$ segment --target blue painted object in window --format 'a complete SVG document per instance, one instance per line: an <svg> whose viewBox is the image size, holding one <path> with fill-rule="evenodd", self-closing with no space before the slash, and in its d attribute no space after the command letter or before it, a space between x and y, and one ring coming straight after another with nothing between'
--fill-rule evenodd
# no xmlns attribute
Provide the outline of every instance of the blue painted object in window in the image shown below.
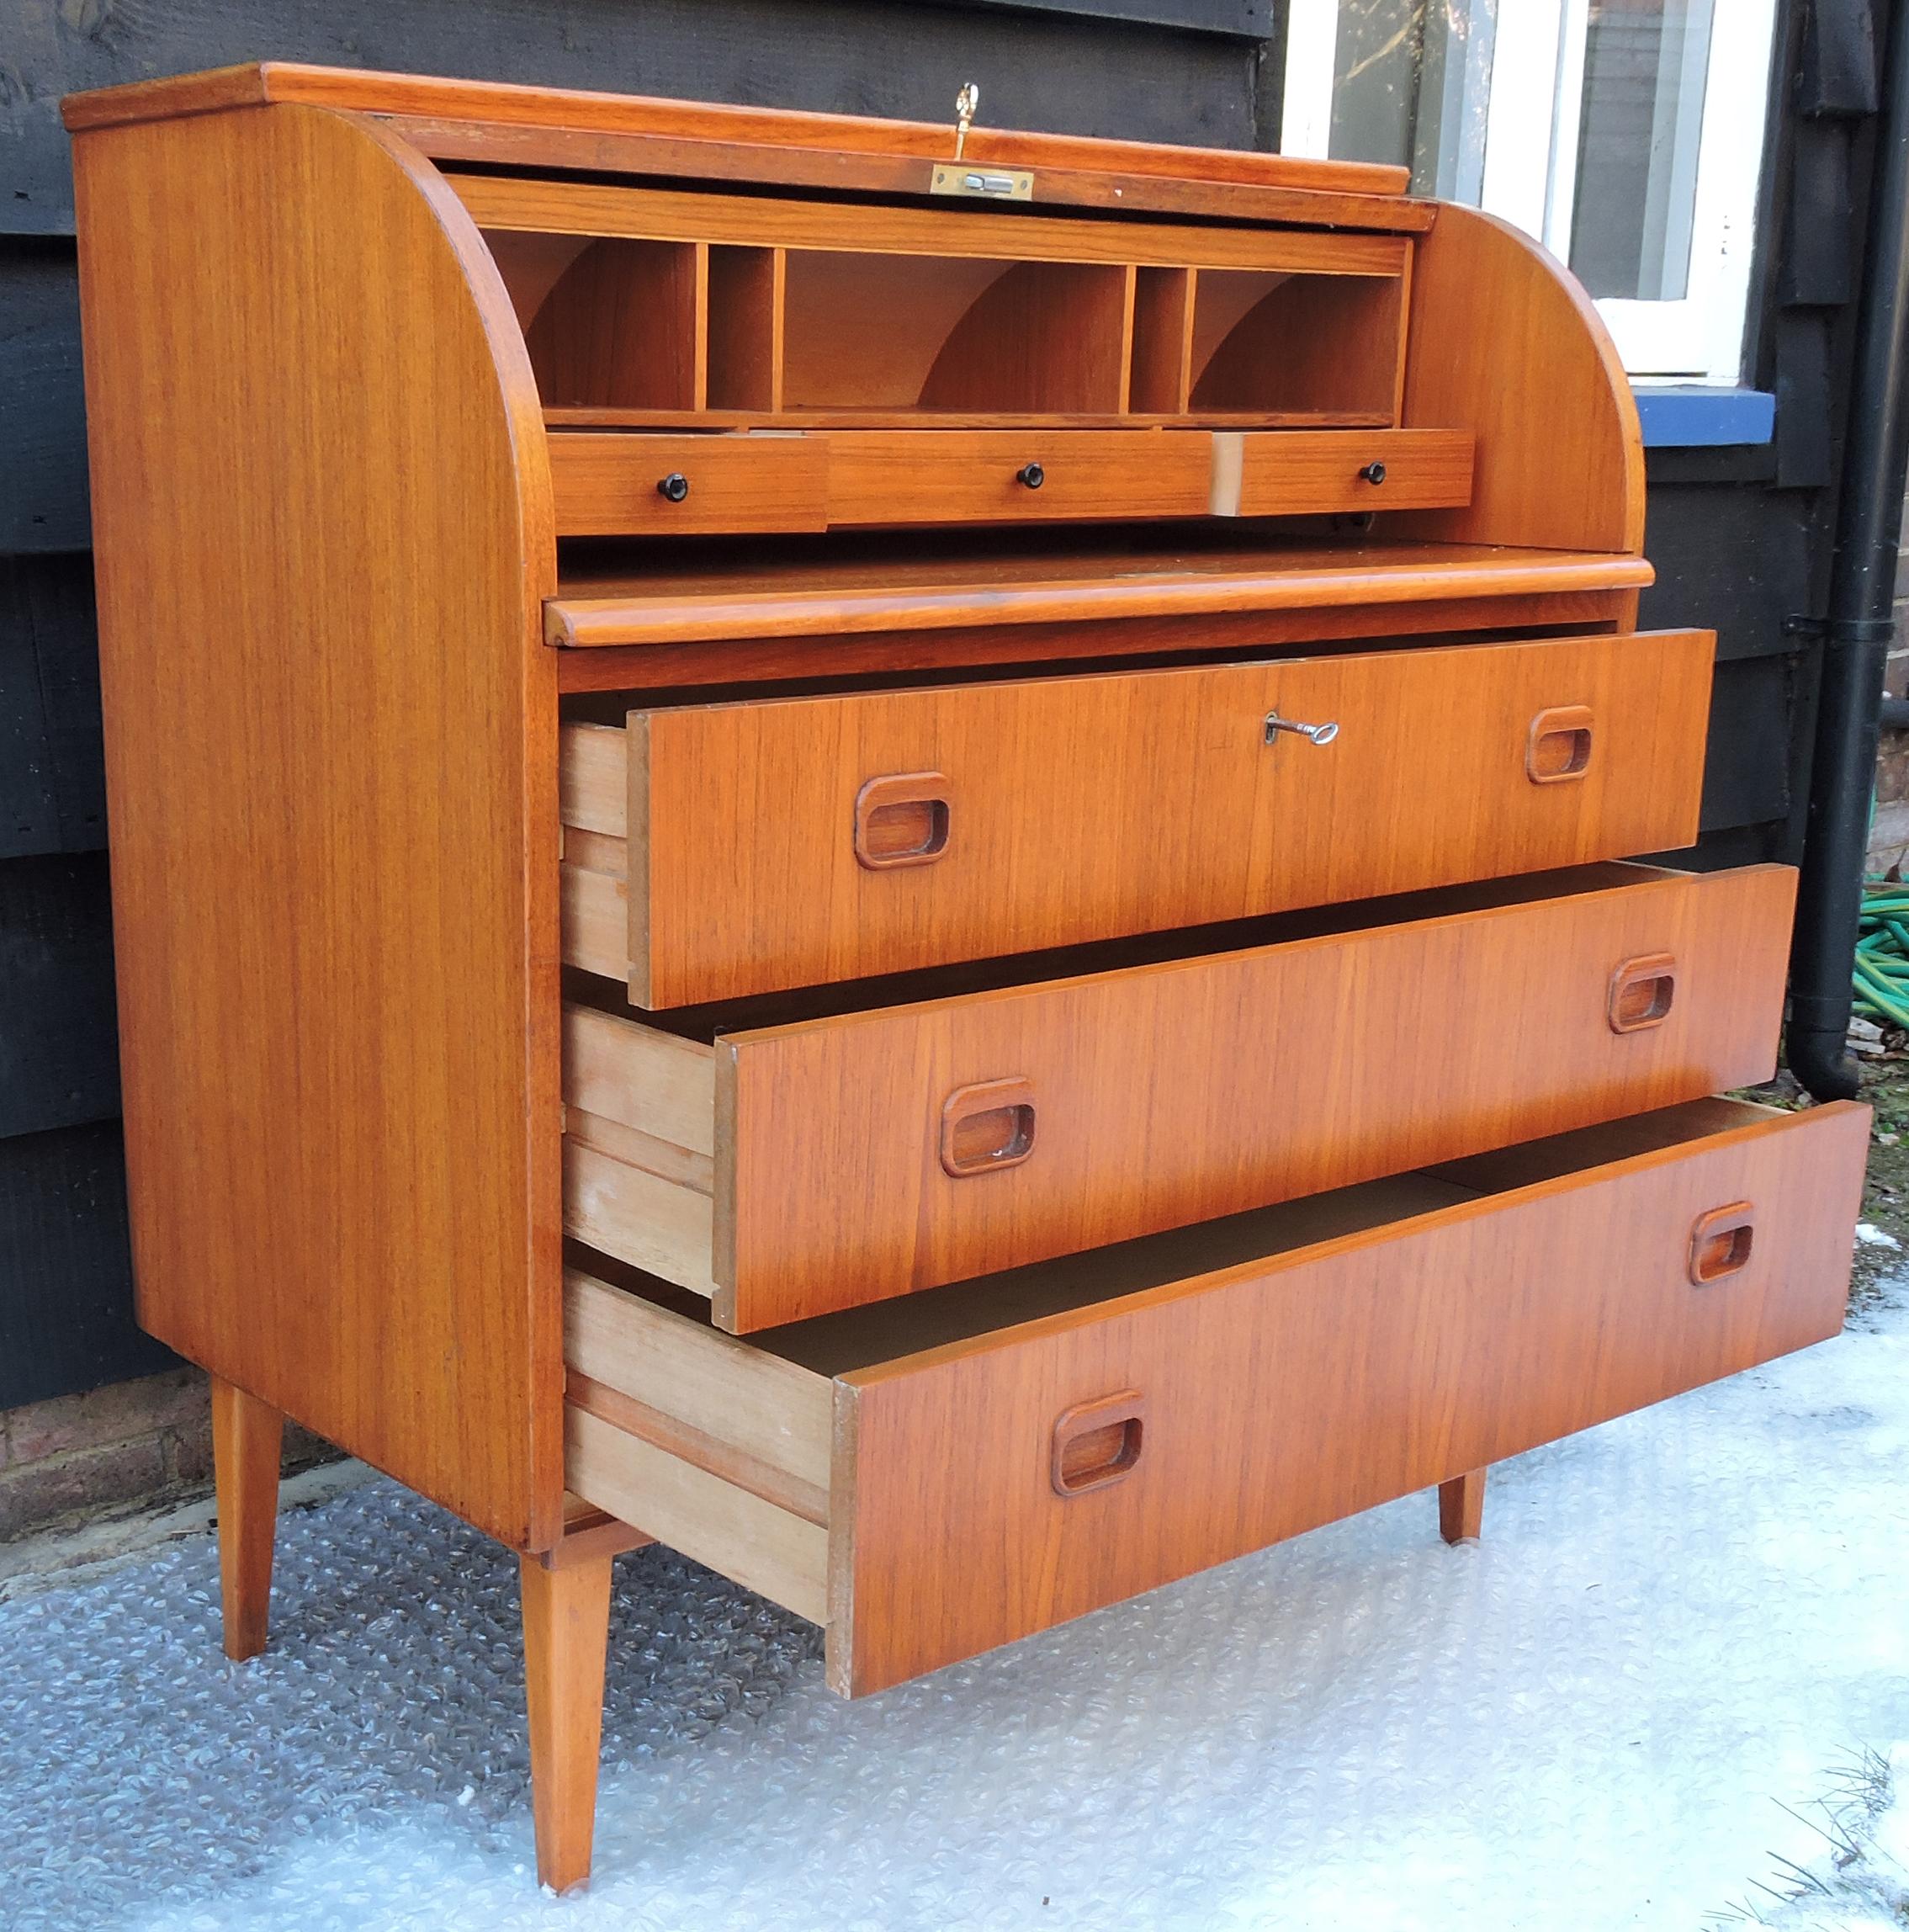
<svg viewBox="0 0 1909 1932"><path fill-rule="evenodd" d="M1638 386L1636 391L1645 447L1691 447L1766 443L1774 434L1774 397L1769 393L1739 388L1694 385Z"/></svg>

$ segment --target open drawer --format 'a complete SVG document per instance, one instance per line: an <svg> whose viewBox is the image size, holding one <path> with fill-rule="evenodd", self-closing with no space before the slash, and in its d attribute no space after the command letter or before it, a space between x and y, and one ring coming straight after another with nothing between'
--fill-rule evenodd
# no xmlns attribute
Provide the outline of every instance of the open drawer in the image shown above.
<svg viewBox="0 0 1909 1932"><path fill-rule="evenodd" d="M1832 1335L1842 1322L1870 1112L1843 1102L1794 1115L1706 1100L1423 1174L1381 1181L738 1341L713 1330L638 1276L616 1286L575 1272L566 1286L567 1482L584 1499L826 1627L829 1681L845 1694L870 1692Z"/></svg>
<svg viewBox="0 0 1909 1932"><path fill-rule="evenodd" d="M1672 849L1695 838L1714 638L1707 632L1678 631L1323 656L1278 661L678 706L562 728L565 960L628 984L636 1005L660 1008Z"/></svg>
<svg viewBox="0 0 1909 1932"><path fill-rule="evenodd" d="M1090 973L1072 955L675 1014L665 1029L610 1006L570 1005L565 1020L565 1223L576 1239L713 1299L717 1324L739 1334L1268 1203L1766 1079L1774 1066L1795 875L1775 866L1702 876L1609 864L1101 950Z"/></svg>

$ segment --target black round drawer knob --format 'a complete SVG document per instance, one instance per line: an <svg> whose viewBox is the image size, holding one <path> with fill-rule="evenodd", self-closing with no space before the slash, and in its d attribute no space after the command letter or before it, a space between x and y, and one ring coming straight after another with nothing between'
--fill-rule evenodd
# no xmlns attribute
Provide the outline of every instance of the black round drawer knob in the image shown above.
<svg viewBox="0 0 1909 1932"><path fill-rule="evenodd" d="M1042 486L1045 479L1044 467L1039 462L1030 462L1017 472L1016 480L1028 489L1038 489Z"/></svg>
<svg viewBox="0 0 1909 1932"><path fill-rule="evenodd" d="M1387 474L1387 465L1381 461L1374 461L1363 467L1358 473L1362 479L1375 486L1384 484Z"/></svg>
<svg viewBox="0 0 1909 1932"><path fill-rule="evenodd" d="M689 480L681 472L671 472L660 480L656 486L658 493L671 502L680 503L687 498L690 491Z"/></svg>

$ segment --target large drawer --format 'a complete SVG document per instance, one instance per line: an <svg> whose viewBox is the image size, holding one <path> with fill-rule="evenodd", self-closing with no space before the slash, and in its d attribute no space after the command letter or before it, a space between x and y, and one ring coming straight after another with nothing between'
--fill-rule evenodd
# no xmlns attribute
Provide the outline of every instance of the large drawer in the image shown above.
<svg viewBox="0 0 1909 1932"><path fill-rule="evenodd" d="M696 1009L664 1027L574 1002L565 1016L565 1225L591 1246L713 1298L717 1323L739 1334L1387 1174L1765 1079L1774 1066L1795 875L1776 866L1703 876L1611 865L1261 922L1249 945L1024 985L978 985L953 995L869 1008L882 988L758 1002L754 1013Z"/></svg>
<svg viewBox="0 0 1909 1932"><path fill-rule="evenodd" d="M664 1007L1676 848L1696 836L1713 641L1710 633L1683 631L1336 655L1266 662L683 706L562 728L565 959L628 983L638 1006ZM1286 723L1337 727L1323 743L1280 728Z"/></svg>
<svg viewBox="0 0 1909 1932"><path fill-rule="evenodd" d="M1427 1174L1379 1182L739 1342L667 1304L670 1291L573 1274L567 1283L567 1481L586 1499L826 1627L829 1680L846 1694L869 1692L1831 1335L1842 1324L1869 1110L1843 1102L1793 1115L1710 1100Z"/></svg>

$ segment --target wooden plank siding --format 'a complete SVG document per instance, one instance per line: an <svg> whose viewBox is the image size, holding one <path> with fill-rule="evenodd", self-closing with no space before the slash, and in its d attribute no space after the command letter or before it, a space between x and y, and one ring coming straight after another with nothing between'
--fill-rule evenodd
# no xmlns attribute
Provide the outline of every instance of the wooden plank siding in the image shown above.
<svg viewBox="0 0 1909 1932"><path fill-rule="evenodd" d="M0 861L33 855L103 852L106 831L97 635L90 554L83 551L67 555L0 557Z"/></svg>
<svg viewBox="0 0 1909 1932"><path fill-rule="evenodd" d="M1254 45L1225 29L1270 10L1254 0L1084 0L1061 8L896 5L893 0L697 0L639 10L591 0L529 8L518 0L345 0L320 8L298 0L182 0L157 9L114 8L98 31L74 30L62 10L19 0L0 0L0 33L11 81L0 231L70 235L73 226L69 148L56 112L62 94L262 57L720 102L952 123L954 91L968 77L980 82L984 98L977 125L1236 148L1254 147L1258 80Z"/></svg>

